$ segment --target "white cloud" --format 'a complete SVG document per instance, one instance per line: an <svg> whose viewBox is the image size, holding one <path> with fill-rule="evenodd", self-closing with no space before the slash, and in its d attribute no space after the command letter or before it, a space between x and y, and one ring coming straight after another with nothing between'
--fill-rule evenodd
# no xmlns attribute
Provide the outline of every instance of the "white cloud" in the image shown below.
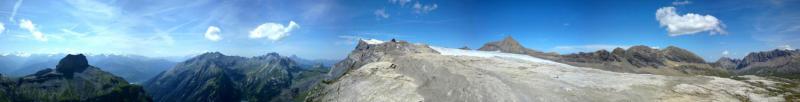
<svg viewBox="0 0 800 102"><path fill-rule="evenodd" d="M4 24L0 22L0 34L2 34L5 30Z"/></svg>
<svg viewBox="0 0 800 102"><path fill-rule="evenodd" d="M414 12L417 13L422 14L430 12L438 8L438 5L436 4L430 4L424 5L426 4L421 4L418 2L416 2L413 6Z"/></svg>
<svg viewBox="0 0 800 102"><path fill-rule="evenodd" d="M18 9L21 5L23 1L24 0L18 0L13 7L11 14L9 18L10 19L8 20L13 22L15 20L13 20L18 10Z"/></svg>
<svg viewBox="0 0 800 102"><path fill-rule="evenodd" d="M88 13L95 14L102 17L112 17L116 16L117 12L116 13L116 8L102 1L96 0L66 0L67 3L71 5L77 9L86 12L80 12L83 13Z"/></svg>
<svg viewBox="0 0 800 102"><path fill-rule="evenodd" d="M789 45L781 45L783 46L778 46L779 49L788 50L792 50L793 48Z"/></svg>
<svg viewBox="0 0 800 102"><path fill-rule="evenodd" d="M678 6L683 5L687 5L692 3L692 2L687 0L681 1L677 1L677 0L673 2L672 1L672 5Z"/></svg>
<svg viewBox="0 0 800 102"><path fill-rule="evenodd" d="M631 46L623 45L615 45L597 44L594 44L590 45L586 45L568 46L557 46L552 49L552 51L560 52L565 53L584 52L592 52L603 49L610 51L616 48L621 48L626 49L630 47Z"/></svg>
<svg viewBox="0 0 800 102"><path fill-rule="evenodd" d="M222 38L219 34L221 30L219 30L221 29L215 26L209 26L207 30L204 35L205 38L212 41L218 41L222 39Z"/></svg>
<svg viewBox="0 0 800 102"><path fill-rule="evenodd" d="M390 17L390 16L386 11L385 9L377 9L379 10L375 10L374 13L376 16L381 18L386 19Z"/></svg>
<svg viewBox="0 0 800 102"><path fill-rule="evenodd" d="M394 4L395 3L399 4L399 5L403 6L408 3L412 1L410 0L389 0L389 2Z"/></svg>
<svg viewBox="0 0 800 102"><path fill-rule="evenodd" d="M47 41L47 38L45 38L44 34L36 29L36 25L31 21L27 19L22 19L20 22L19 27L28 30L36 40L43 41Z"/></svg>
<svg viewBox="0 0 800 102"><path fill-rule="evenodd" d="M250 32L249 37L252 38L262 38L266 37L270 40L275 41L277 41L292 34L290 32L300 27L294 21L290 21L288 25L284 26L283 24L275 23L270 22L259 25L259 26L251 31Z"/></svg>
<svg viewBox="0 0 800 102"><path fill-rule="evenodd" d="M724 56L728 56L730 54L728 50L726 50L722 52L723 57Z"/></svg>
<svg viewBox="0 0 800 102"><path fill-rule="evenodd" d="M661 27L666 27L668 32L670 36L674 36L687 35L694 34L699 32L708 31L713 35L718 33L721 34L727 33L722 29L724 26L716 17L709 15L701 15L692 13L688 13L684 15L680 15L675 12L675 7L661 7L656 12L656 18L659 22Z"/></svg>

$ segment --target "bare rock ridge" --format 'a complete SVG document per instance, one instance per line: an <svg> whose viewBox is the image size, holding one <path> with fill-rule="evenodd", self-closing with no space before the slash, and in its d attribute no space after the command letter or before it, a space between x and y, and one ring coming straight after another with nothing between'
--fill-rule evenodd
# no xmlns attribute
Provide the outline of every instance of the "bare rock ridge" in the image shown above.
<svg viewBox="0 0 800 102"><path fill-rule="evenodd" d="M362 41L346 59L337 64L331 71L332 78L311 89L304 101L321 102L337 101L342 102L408 102L431 101L435 102L444 101L486 101L552 102L609 101L654 101L675 102L698 101L723 101L728 102L751 101L761 102L768 101L784 101L783 93L776 93L761 87L751 85L746 82L724 78L708 76L671 76L647 74L635 74L614 72L582 67L577 67L527 55L487 51L463 50L459 49L435 47L422 44L413 44L403 41L377 42L372 41Z"/></svg>
<svg viewBox="0 0 800 102"><path fill-rule="evenodd" d="M366 64L382 60L386 60L393 56L403 55L409 53L411 53L436 52L430 49L418 49L426 45L417 45L409 43L405 41L394 41L379 43L370 43L363 40L360 40L358 44L354 50L343 60L333 66L328 74L329 77L325 80L330 81L335 80L345 73L353 68L357 68Z"/></svg>

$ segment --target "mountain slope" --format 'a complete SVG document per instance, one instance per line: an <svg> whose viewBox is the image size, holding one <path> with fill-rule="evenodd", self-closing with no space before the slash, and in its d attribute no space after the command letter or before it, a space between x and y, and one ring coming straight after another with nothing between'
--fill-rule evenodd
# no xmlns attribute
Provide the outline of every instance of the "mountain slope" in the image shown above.
<svg viewBox="0 0 800 102"><path fill-rule="evenodd" d="M126 80L107 72L103 71L96 67L89 65L85 56L81 54L76 55L68 55L59 61L55 69L45 69L19 79L15 82L4 81L0 88L5 87L12 91L5 94L11 94L11 101L85 101L96 102L119 101L127 101L131 102L140 101L152 101L139 86L129 84Z"/></svg>
<svg viewBox="0 0 800 102"><path fill-rule="evenodd" d="M313 89L313 94L306 98L307 101L377 102L392 101L495 101L514 101L529 102L534 101L556 102L567 101L571 102L590 101L704 101L783 101L781 95L771 95L769 91L743 82L719 77L695 76L687 77L621 73L573 66L525 55L485 51L475 51L434 47L400 41L398 42L372 43L362 42L346 59L333 68L331 72L344 71L342 75L338 76L332 73L335 78ZM350 68L338 68L344 66Z"/></svg>
<svg viewBox="0 0 800 102"><path fill-rule="evenodd" d="M292 97L307 89L308 84L314 84L322 78L315 76L320 76L323 72L314 71L302 68L288 57L281 56L276 53L271 53L266 55L249 58L234 56L227 56L217 52L206 53L178 64L174 68L161 73L157 76L145 83L145 89L154 96L155 100L161 102L176 102L211 101L223 102L240 101L254 101L258 102L269 101L282 101L291 100Z"/></svg>

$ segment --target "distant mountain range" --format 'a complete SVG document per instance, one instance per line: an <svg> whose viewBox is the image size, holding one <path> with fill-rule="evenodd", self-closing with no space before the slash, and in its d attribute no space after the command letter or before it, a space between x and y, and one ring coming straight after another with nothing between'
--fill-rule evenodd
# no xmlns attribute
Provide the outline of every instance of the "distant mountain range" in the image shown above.
<svg viewBox="0 0 800 102"><path fill-rule="evenodd" d="M75 101L88 102L147 102L152 100L144 91L141 86L130 84L122 78L101 70L102 69L89 65L85 55L80 54L76 55L68 55L59 61L54 70L49 68L38 71L34 74L29 75L16 79L12 79L0 74L0 101L25 102L71 102Z"/></svg>
<svg viewBox="0 0 800 102"><path fill-rule="evenodd" d="M730 76L730 73L724 69L715 67L706 62L700 57L684 49L673 46L670 46L664 49L654 49L650 47L641 45L631 47L627 49L617 48L610 52L606 50L600 50L593 52L583 52L561 55L553 53L546 53L526 48L521 45L511 37L507 37L501 41L491 42L486 44L478 50L485 51L497 51L509 53L523 54L555 61L576 66L596 68L611 71L633 73L660 74L663 75L701 75L724 76Z"/></svg>
<svg viewBox="0 0 800 102"><path fill-rule="evenodd" d="M148 79L153 77L159 73L174 66L178 62L174 62L162 59L150 58L142 56L132 55L88 55L88 61L89 63L111 73L122 77L134 83L140 83L145 81ZM67 54L31 54L33 55L23 56L10 55L0 56L0 73L8 73L9 76L20 76L33 73L39 70L50 67L55 67L61 56L65 55Z"/></svg>
<svg viewBox="0 0 800 102"><path fill-rule="evenodd" d="M788 78L793 79L800 79L800 49L791 50L781 49L776 49L776 50L757 52L750 53L742 59L733 59L725 57L721 58L712 64L712 65L730 70L734 73L738 75L751 75L772 76Z"/></svg>
<svg viewBox="0 0 800 102"><path fill-rule="evenodd" d="M276 53L271 53L264 55L250 58L224 55L218 52L210 52L195 57L178 64L173 68L161 73L157 76L144 83L145 88L147 92L154 96L155 101L162 102L190 102L205 101L226 102L249 101L254 102L277 101L290 101L313 85L314 85L322 79L322 75L327 72L327 68L321 65L301 65L294 61L293 58L282 56Z"/></svg>
<svg viewBox="0 0 800 102"><path fill-rule="evenodd" d="M491 42L486 44L478 50L487 51L499 51L509 53L525 54L536 57L543 58L560 62L577 66L581 66L619 72L642 73L669 75L711 75L716 76L749 75L776 76L795 79L800 78L800 59L800 50L778 50L750 53L743 59L722 58L713 63L708 63L703 59L691 52L687 50L673 46L662 49L654 49L650 47L641 45L631 47L627 49L618 48L614 49L610 52L606 50L600 50L593 52L582 52L571 54L560 55L551 53L545 53L524 47L511 37L507 37L501 41Z"/></svg>

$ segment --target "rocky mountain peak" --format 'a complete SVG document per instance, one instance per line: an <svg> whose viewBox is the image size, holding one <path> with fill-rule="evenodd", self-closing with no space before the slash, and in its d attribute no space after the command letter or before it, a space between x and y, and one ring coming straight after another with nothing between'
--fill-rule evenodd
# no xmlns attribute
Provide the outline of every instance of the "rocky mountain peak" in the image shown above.
<svg viewBox="0 0 800 102"><path fill-rule="evenodd" d="M80 54L74 55L70 54L65 57L61 59L56 67L56 70L61 73L70 74L76 72L80 72L84 70L89 66L88 62L86 58L87 57L82 54Z"/></svg>
<svg viewBox="0 0 800 102"><path fill-rule="evenodd" d="M755 52L749 54L742 59L746 61L747 62L762 62L779 57L785 57L795 55L800 55L800 50L784 50L776 49L771 51Z"/></svg>
<svg viewBox="0 0 800 102"><path fill-rule="evenodd" d="M624 55L625 51L625 49L618 47L614 49L613 48L612 54L620 56Z"/></svg>
<svg viewBox="0 0 800 102"><path fill-rule="evenodd" d="M225 56L225 55L219 52L208 52L204 53L198 56L199 57L206 57L211 58L216 57Z"/></svg>
<svg viewBox="0 0 800 102"><path fill-rule="evenodd" d="M700 63L705 63L704 59L687 50L673 46L668 46L668 47L662 50L662 54L669 60L680 62Z"/></svg>
<svg viewBox="0 0 800 102"><path fill-rule="evenodd" d="M651 48L651 47L643 45L635 45L637 46L633 46L627 49L627 52L650 52L654 50L654 49Z"/></svg>
<svg viewBox="0 0 800 102"><path fill-rule="evenodd" d="M518 41L516 41L513 37L509 36L505 37L501 42L503 42L505 44L510 44L519 45Z"/></svg>
<svg viewBox="0 0 800 102"><path fill-rule="evenodd" d="M535 51L525 48L518 42L510 36L507 37L500 41L491 42L486 44L477 50L488 51L498 51L510 53L525 54L529 53L530 52L537 52L539 51Z"/></svg>

